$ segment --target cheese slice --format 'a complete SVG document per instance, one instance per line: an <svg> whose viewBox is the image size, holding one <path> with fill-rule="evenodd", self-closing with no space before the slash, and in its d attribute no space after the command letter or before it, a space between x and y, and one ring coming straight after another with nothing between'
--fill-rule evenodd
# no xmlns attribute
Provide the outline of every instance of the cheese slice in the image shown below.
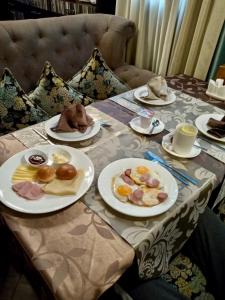
<svg viewBox="0 0 225 300"><path fill-rule="evenodd" d="M37 168L33 168L29 166L23 165L19 165L16 169L12 176L12 182L15 183L21 181L34 181L36 180Z"/></svg>
<svg viewBox="0 0 225 300"><path fill-rule="evenodd" d="M50 194L63 196L66 195L75 195L79 189L79 188L84 177L84 172L83 170L79 170L78 169L77 174L72 180L60 180L56 178L54 179L49 183L45 185L42 189L45 193Z"/></svg>

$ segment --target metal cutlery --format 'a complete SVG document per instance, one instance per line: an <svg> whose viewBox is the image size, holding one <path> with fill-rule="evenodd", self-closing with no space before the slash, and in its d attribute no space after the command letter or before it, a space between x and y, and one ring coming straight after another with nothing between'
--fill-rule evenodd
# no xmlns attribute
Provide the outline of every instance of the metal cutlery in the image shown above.
<svg viewBox="0 0 225 300"><path fill-rule="evenodd" d="M136 104L138 103L134 100L136 99L127 98L123 97L122 95L121 98L132 103Z"/></svg>
<svg viewBox="0 0 225 300"><path fill-rule="evenodd" d="M192 184L197 185L199 184L199 180L196 179L187 174L187 173L169 165L166 161L154 153L150 151L148 151L144 153L146 159L154 160L160 163L160 164L173 172L173 175L176 174L180 177L178 178L175 176L176 178L180 180L182 178L187 184L187 181L191 182Z"/></svg>
<svg viewBox="0 0 225 300"><path fill-rule="evenodd" d="M100 121L100 126L104 127L105 128L110 128L113 126L111 124L106 121L100 120L99 123Z"/></svg>
<svg viewBox="0 0 225 300"><path fill-rule="evenodd" d="M56 145L51 141L47 138L47 137L37 130L38 129L33 128L32 130L41 137L49 143L49 144L54 145Z"/></svg>
<svg viewBox="0 0 225 300"><path fill-rule="evenodd" d="M149 134L153 134L154 129L158 126L159 126L159 120L157 119L152 122L152 126L149 132L147 133Z"/></svg>
<svg viewBox="0 0 225 300"><path fill-rule="evenodd" d="M202 137L199 136L198 138L206 142L212 146L214 146L223 151L225 151L225 147L223 147L220 145L212 141L208 140L208 139L201 136Z"/></svg>
<svg viewBox="0 0 225 300"><path fill-rule="evenodd" d="M198 148L200 148L202 150L207 151L208 149L204 147L199 145L193 144L193 147Z"/></svg>

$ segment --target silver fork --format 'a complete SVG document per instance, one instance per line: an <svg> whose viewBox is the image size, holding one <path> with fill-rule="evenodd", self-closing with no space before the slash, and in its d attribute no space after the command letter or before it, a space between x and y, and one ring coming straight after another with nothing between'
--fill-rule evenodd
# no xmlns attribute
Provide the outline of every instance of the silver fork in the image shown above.
<svg viewBox="0 0 225 300"><path fill-rule="evenodd" d="M157 119L152 122L152 127L148 133L149 134L153 134L154 129L159 125L159 120Z"/></svg>

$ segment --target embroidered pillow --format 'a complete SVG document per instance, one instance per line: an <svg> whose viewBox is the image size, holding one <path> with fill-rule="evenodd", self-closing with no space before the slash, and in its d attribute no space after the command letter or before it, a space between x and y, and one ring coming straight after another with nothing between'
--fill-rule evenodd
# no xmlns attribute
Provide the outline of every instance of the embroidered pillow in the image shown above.
<svg viewBox="0 0 225 300"><path fill-rule="evenodd" d="M29 94L29 99L34 102L38 105L50 115L53 116L57 114L62 112L64 108L74 103L80 103L85 106L89 104L95 100L83 95L74 89L66 83L63 79L58 76L49 62L46 62L44 67L39 81L37 86L34 91Z"/></svg>
<svg viewBox="0 0 225 300"><path fill-rule="evenodd" d="M101 54L99 50L96 47L93 51L92 55L86 64L68 83L73 87L82 93L94 99L102 100L116 95L125 92L129 90L130 88L118 78L115 75L112 70L108 67Z"/></svg>
<svg viewBox="0 0 225 300"><path fill-rule="evenodd" d="M4 72L0 81L0 135L1 135L29 126L48 119L49 118L48 114L44 111L37 105L32 103L22 89L17 81L13 76L9 69L5 68Z"/></svg>

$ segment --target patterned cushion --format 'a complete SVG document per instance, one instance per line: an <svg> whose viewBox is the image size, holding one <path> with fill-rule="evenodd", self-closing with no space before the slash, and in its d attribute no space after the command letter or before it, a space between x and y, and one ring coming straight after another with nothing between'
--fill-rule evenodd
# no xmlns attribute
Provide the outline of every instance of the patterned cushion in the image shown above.
<svg viewBox="0 0 225 300"><path fill-rule="evenodd" d="M92 55L85 66L73 77L71 81L67 82L72 86L82 93L94 99L102 100L116 95L125 92L129 90L129 87L118 78L115 75L112 71L107 65L102 56L99 50L96 47L93 51Z"/></svg>
<svg viewBox="0 0 225 300"><path fill-rule="evenodd" d="M161 277L175 286L178 290L178 291L189 299L215 300L214 299L213 295L207 291L207 283L206 279L197 265L192 262L188 257L182 254L178 254L170 264L168 272Z"/></svg>
<svg viewBox="0 0 225 300"><path fill-rule="evenodd" d="M37 105L32 103L22 89L19 84L13 76L9 69L5 69L0 82L0 135L2 135L25 127L48 119L49 118L48 114L44 111Z"/></svg>
<svg viewBox="0 0 225 300"><path fill-rule="evenodd" d="M46 62L44 67L42 73L41 77L35 90L29 94L29 99L36 103L50 115L53 116L63 111L64 108L73 103L81 103L84 105L90 104L94 100L83 95L74 89L70 86L61 78L56 74L53 68L49 62Z"/></svg>

